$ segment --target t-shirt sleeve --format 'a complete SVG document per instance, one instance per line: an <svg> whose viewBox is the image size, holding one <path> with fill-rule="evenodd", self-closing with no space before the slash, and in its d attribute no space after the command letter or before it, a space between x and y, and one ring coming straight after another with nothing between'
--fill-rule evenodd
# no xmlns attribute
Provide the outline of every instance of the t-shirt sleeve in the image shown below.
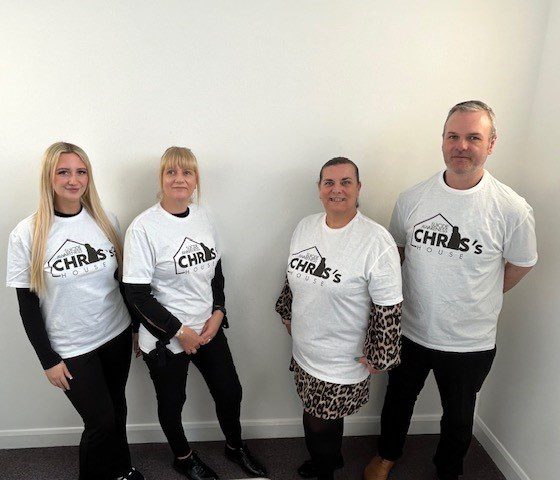
<svg viewBox="0 0 560 480"><path fill-rule="evenodd" d="M155 257L151 243L146 233L143 229L130 227L127 231L125 237L123 271L123 282L133 284L149 284L152 282L155 263Z"/></svg>
<svg viewBox="0 0 560 480"><path fill-rule="evenodd" d="M296 240L300 235L301 229L302 231L304 220L306 219L302 219L297 225L293 232L290 243L289 252L289 256L293 252L294 252Z"/></svg>
<svg viewBox="0 0 560 480"><path fill-rule="evenodd" d="M223 254L223 243L222 243L220 235L213 218L209 217L212 233L214 240L216 248L221 257Z"/></svg>
<svg viewBox="0 0 560 480"><path fill-rule="evenodd" d="M11 232L9 239L7 261L6 285L9 287L20 288L30 288L30 277L31 251L30 246L22 241L21 237L14 232Z"/></svg>
<svg viewBox="0 0 560 480"><path fill-rule="evenodd" d="M400 259L396 245L393 243L384 249L369 271L368 277L368 288L370 296L374 304L384 306L396 305L403 300L402 293L402 285Z"/></svg>
<svg viewBox="0 0 560 480"><path fill-rule="evenodd" d="M527 211L524 218L515 226L505 240L503 247L503 256L506 261L514 265L522 267L530 267L536 264L538 256L537 251L537 245L535 229L535 222L532 208L527 205Z"/></svg>
<svg viewBox="0 0 560 480"><path fill-rule="evenodd" d="M392 214L390 224L388 229L395 241L398 247L404 247L406 243L406 233L404 225L404 220L401 214L400 198L395 205Z"/></svg>
<svg viewBox="0 0 560 480"><path fill-rule="evenodd" d="M222 251L223 245L216 223L215 217L212 210L208 206L200 207L203 212L209 225L217 252L222 256L224 252Z"/></svg>
<svg viewBox="0 0 560 480"><path fill-rule="evenodd" d="M116 215L108 211L107 215L117 234L120 240L122 241L122 232L120 224Z"/></svg>

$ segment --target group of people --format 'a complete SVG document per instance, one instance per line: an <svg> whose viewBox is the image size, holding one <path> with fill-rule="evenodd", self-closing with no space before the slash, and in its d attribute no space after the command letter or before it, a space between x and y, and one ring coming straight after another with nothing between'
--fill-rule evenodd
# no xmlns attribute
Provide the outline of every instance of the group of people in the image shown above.
<svg viewBox="0 0 560 480"><path fill-rule="evenodd" d="M301 477L331 480L344 463L341 453L344 417L355 413L368 401L370 375L388 371L389 379L382 414L378 453L364 469L364 480L385 480L401 455L416 399L430 370L434 372L443 407L441 434L434 460L438 480L458 480L471 438L476 397L496 355L496 327L504 293L516 285L537 261L533 212L525 200L483 168L497 141L494 112L480 100L455 104L444 122L442 149L446 169L400 194L387 230L357 210L361 186L358 166L346 157L331 158L320 170L317 189L325 212L304 218L293 231L284 287L275 307L293 340L291 368L302 404L305 439L310 456L297 470ZM193 199L200 194L200 174L196 158L188 148L171 147L161 156L159 201L132 220L122 246L117 219L101 207L87 153L75 145L59 142L48 147L42 163L40 203L37 212L20 222L9 236L7 285L16 288L23 325L50 382L62 389L84 421L79 457L79 480L140 480L145 477L132 466L127 439L125 390L133 346L145 361L156 392L159 421L174 455L173 468L191 480L218 479L218 475L190 448L180 416L186 399L186 378L191 360L201 373L215 402L217 418L225 437L224 455L252 476L266 477L266 469L241 439L240 412L242 390L223 328L228 328L219 236L210 213Z"/></svg>
<svg viewBox="0 0 560 480"><path fill-rule="evenodd" d="M194 193L200 194L200 175L196 158L188 148L170 147L162 157L160 167L160 201L137 217L127 230L123 250L117 218L103 210L95 187L91 165L86 153L76 145L60 142L50 146L45 153L42 166L40 203L37 212L20 222L9 236L7 285L16 288L23 324L49 381L64 392L85 423L79 450L79 480L143 480L143 475L132 466L127 439L125 386L129 372L133 343L145 361L156 391L159 420L174 455L173 468L191 480L217 479L218 475L198 457L187 441L181 420L189 363L194 363L204 377L215 403L217 416L226 440L224 455L252 476L266 476L266 469L242 441L240 419L241 387L223 329L227 324L220 244L214 222L206 210L191 201Z"/></svg>

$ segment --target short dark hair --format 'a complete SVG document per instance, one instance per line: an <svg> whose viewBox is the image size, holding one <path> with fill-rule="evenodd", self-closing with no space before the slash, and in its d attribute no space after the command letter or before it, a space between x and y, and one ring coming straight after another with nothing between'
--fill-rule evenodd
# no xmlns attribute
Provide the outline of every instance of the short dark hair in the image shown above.
<svg viewBox="0 0 560 480"><path fill-rule="evenodd" d="M471 100L467 101L461 102L451 108L444 123L444 134L446 124L452 114L458 111L463 112L468 112L481 111L485 112L488 117L490 121L491 126L491 130L490 139L493 140L497 138L497 131L496 126L495 115L492 109L488 105L481 101L477 100Z"/></svg>
<svg viewBox="0 0 560 480"><path fill-rule="evenodd" d="M359 182L359 170L357 166L354 162L349 159L345 157L334 157L325 163L322 167L320 171L319 180L318 182L320 183L322 179L322 174L324 169L328 167L338 165L345 164L349 164L353 166L355 170L356 176L357 181Z"/></svg>

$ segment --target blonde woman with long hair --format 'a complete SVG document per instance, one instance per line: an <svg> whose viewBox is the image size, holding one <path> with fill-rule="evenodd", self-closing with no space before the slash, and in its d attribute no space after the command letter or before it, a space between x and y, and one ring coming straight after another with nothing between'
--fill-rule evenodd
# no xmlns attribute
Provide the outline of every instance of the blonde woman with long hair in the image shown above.
<svg viewBox="0 0 560 480"><path fill-rule="evenodd" d="M16 288L21 315L26 332L49 381L64 392L84 421L84 427L79 452L79 480L143 480L143 476L132 467L126 435L126 409L125 388L131 359L131 319L120 292L118 279L122 263L122 250L117 219L103 210L94 183L91 165L87 155L79 146L58 141L46 150L42 164L39 207L35 213L21 221L11 233L8 250L7 285Z"/></svg>
<svg viewBox="0 0 560 480"><path fill-rule="evenodd" d="M242 442L240 419L241 387L223 328L227 325L225 314L224 279L221 266L221 249L213 220L205 208L192 201L192 196L200 194L200 174L196 158L189 149L182 147L169 147L161 158L159 180L161 190L160 201L139 215L128 228L125 239L124 270L123 280L130 304L140 313L139 345L156 391L159 420L174 455L173 468L191 480L218 479L217 474L199 458L189 445L182 425L181 414L186 398L185 392L188 368L191 362L201 372L215 403L217 416L226 440L225 455L228 459L239 464L248 475L266 477L266 470Z"/></svg>

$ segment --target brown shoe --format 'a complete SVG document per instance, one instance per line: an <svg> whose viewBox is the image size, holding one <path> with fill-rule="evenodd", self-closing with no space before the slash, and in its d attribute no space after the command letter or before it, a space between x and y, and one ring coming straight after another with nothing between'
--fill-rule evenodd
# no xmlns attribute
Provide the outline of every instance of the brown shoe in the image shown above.
<svg viewBox="0 0 560 480"><path fill-rule="evenodd" d="M387 480L390 471L396 462L384 459L379 456L375 456L365 468L363 475L363 480Z"/></svg>

